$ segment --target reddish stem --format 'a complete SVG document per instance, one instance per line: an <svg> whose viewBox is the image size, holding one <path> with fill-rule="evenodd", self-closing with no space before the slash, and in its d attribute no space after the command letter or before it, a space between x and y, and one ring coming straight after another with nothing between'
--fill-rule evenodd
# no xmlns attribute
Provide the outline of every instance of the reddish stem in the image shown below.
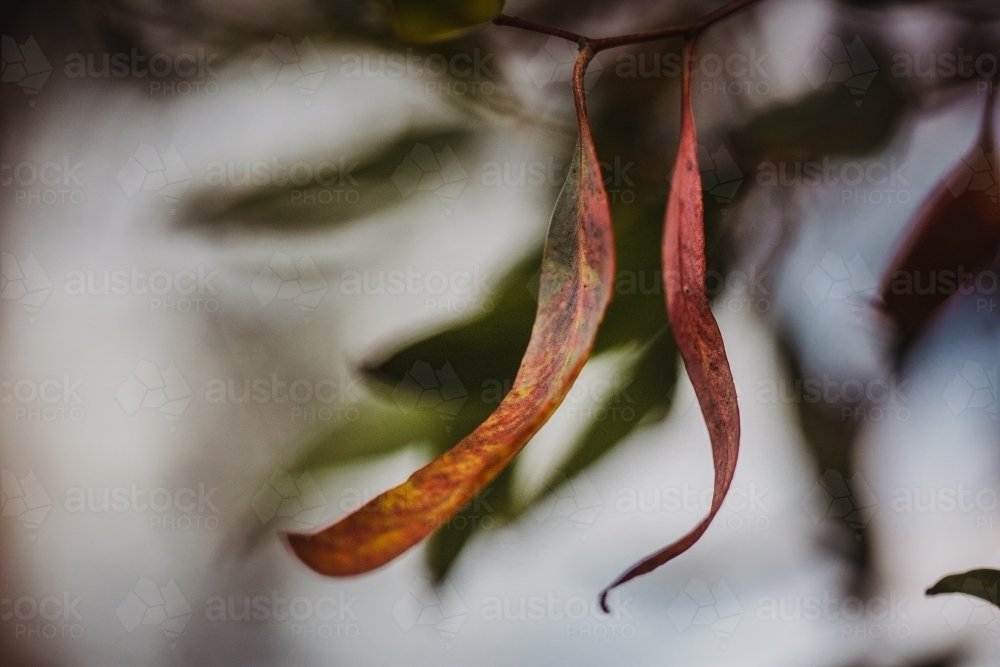
<svg viewBox="0 0 1000 667"><path fill-rule="evenodd" d="M584 78L587 66L595 55L593 49L588 45L584 45L581 49L574 66L572 82L572 87L577 115L581 122L580 124L582 131L589 132L589 125L586 121L586 105L584 85ZM585 137L581 137L581 142L585 140Z"/></svg>

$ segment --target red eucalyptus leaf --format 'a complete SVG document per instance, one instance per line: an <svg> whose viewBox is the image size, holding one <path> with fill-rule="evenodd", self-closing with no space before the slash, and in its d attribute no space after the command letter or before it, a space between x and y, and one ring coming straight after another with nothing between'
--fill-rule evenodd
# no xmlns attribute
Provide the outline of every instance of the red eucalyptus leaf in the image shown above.
<svg viewBox="0 0 1000 667"><path fill-rule="evenodd" d="M997 146L992 128L993 96L986 104L979 137L969 151L950 171L917 211L906 238L887 272L881 289L882 307L895 321L904 340L922 331L944 302L962 287L974 281L976 274L990 266L1000 247L1000 211L997 200Z"/></svg>
<svg viewBox="0 0 1000 667"><path fill-rule="evenodd" d="M644 559L615 580L601 595L601 607L608 611L606 599L611 589L640 575L650 572L689 549L704 533L721 507L732 481L738 456L740 425L735 387L720 330L712 313L705 290L706 266L702 190L697 158L697 142L690 97L690 64L693 59L693 42L689 41L686 48L682 93L682 114L679 146L667 207L662 253L664 281L669 318L677 344L696 394L708 429L712 448L715 476L712 504L707 517L683 538Z"/></svg>
<svg viewBox="0 0 1000 667"><path fill-rule="evenodd" d="M614 271L613 241L608 201L584 106L582 76L592 53L586 47L579 56L573 75L580 135L570 171L557 201L547 235L541 269L539 304L528 347L511 389L499 406L482 424L450 450L414 473L405 483L378 496L361 509L314 535L288 534L289 543L299 558L315 571L325 575L344 576L364 573L390 562L449 520L503 470L562 402L589 356L600 321L610 300Z"/></svg>

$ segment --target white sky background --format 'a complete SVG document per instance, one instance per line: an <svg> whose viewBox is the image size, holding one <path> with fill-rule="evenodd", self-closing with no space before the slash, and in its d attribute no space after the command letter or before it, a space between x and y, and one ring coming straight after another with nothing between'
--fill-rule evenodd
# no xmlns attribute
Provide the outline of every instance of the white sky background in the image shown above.
<svg viewBox="0 0 1000 667"><path fill-rule="evenodd" d="M263 481L286 462L301 428L286 404L217 405L205 399L213 378L336 378L367 355L448 317L428 307L425 294L361 297L340 292L345 271L499 272L541 237L554 188L483 186L481 162L464 165L469 181L454 202L418 190L401 206L348 229L281 236L211 238L176 229L168 201L156 190L127 194L114 177L142 143L177 150L192 179L181 200L204 190L208 164L275 156L290 163L320 154L351 154L373 141L389 142L409 128L475 128L483 139L478 161L528 161L561 149L543 130L471 123L411 79L348 79L335 73L344 51L321 52L330 69L313 95L280 81L264 89L249 69L264 44L220 70L218 94L178 97L164 105L135 90L66 82L59 63L19 136L4 136L4 163L78 162L83 202L62 205L19 200L14 187L4 188L1 248L30 273L32 255L52 288L37 311L4 291L0 376L26 388L50 378L81 380L76 412L47 421L16 410L47 407L41 400L0 404L4 494L11 476L26 490L32 472L52 505L36 526L4 505L1 633L18 658L72 666L143 665L516 664L841 665L862 659L888 665L962 646L969 665L997 664L996 611L963 598L923 598L922 591L944 573L1000 564L996 502L953 511L899 512L891 504L899 488L997 490L996 426L984 409L957 410L943 399L945 388L970 360L989 372L996 362L995 334L957 318L928 339L921 381L907 390L909 419L868 419L863 428L860 469L878 504L871 523L879 580L860 619L843 597L844 566L817 545L821 531L802 504L818 481L788 406L759 401L760 386L783 377L773 341L761 320L732 310L744 296L725 295L718 313L740 394L744 439L731 502L699 545L677 561L621 588L617 616L593 613L597 592L626 567L698 522L703 506L630 511L625 498L711 488L711 464L706 430L685 380L669 421L639 434L573 483L566 499L503 530L481 534L466 549L446 590L422 592L423 556L419 547L377 573L345 581L321 579L296 562L276 540L237 562L227 550ZM806 352L808 376L867 381L881 376L879 329L846 302L826 299L813 306L801 285L828 252L848 261L857 253L877 276L911 208L842 203L833 190L800 193L810 203L800 240L768 300L769 311L789 322ZM920 120L909 142L894 142L872 160L907 160L912 207L970 140L979 109L972 101ZM72 271L132 270L213 274L212 312L171 312L149 294L77 295L66 293ZM797 72L828 27L822 6L780 2L761 15L773 59L775 96L803 92ZM194 519L192 528L163 526L156 511L71 512L66 503L75 490L131 487L216 490L205 510L167 514ZM263 303L252 282L278 253L311 257L328 288L314 310L278 297ZM317 476L328 521L351 489L376 491L405 478L422 460L413 451L380 462ZM296 619L209 620L211 597L232 598L239 610L246 596L344 600L346 610ZM582 400L567 403L517 461L519 478L537 482L539 466L557 464L561 445L581 425ZM155 407L127 408L136 397L120 388L145 360L167 377L171 362L185 383L168 387L181 415L171 420ZM149 582L170 600L163 618L192 614L173 637L146 606L121 606ZM825 595L834 600L826 619L765 620L771 599L791 607ZM81 601L56 620L7 618L49 596ZM529 604L544 598L542 619L492 619L494 606ZM585 369L584 388L614 371L607 361ZM908 16L911 34L935 17ZM876 598L901 602L888 618ZM5 255L6 285L18 276ZM445 292L453 307L468 295ZM539 96L523 76L525 98Z"/></svg>

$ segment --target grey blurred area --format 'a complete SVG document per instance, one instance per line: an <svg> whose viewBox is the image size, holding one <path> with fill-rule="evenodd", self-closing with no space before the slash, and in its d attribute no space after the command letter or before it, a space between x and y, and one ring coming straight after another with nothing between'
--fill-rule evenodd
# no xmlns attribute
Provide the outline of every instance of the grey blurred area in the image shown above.
<svg viewBox="0 0 1000 667"><path fill-rule="evenodd" d="M561 40L490 25L440 45L401 44L383 2L3 2L0 102L0 470L0 651L5 666L370 665L992 665L1000 658L1000 610L973 595L924 596L944 574L1000 565L996 285L950 303L901 365L893 359L890 327L873 305L882 276L920 202L972 145L1000 53L1000 12L992 2L839 2L764 0L709 30L700 41L694 88L710 262L708 282L737 383L743 430L741 456L730 496L712 528L687 555L615 591L608 616L596 606L599 591L636 560L685 533L708 509L713 477L707 431L666 327L656 247L677 139L679 42L603 52L591 66L586 93L620 243L615 299L595 355L561 408L498 481L437 536L379 571L349 579L323 579L295 560L279 535L324 527L390 487L462 436L504 396L530 324L539 248L576 139L568 79L576 47ZM595 36L647 29L702 16L717 2L512 2L504 12Z"/></svg>

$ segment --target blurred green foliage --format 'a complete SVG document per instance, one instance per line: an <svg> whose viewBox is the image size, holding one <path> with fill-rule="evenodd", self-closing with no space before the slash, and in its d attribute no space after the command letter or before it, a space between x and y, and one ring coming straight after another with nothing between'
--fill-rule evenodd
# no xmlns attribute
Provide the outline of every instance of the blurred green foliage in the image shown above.
<svg viewBox="0 0 1000 667"><path fill-rule="evenodd" d="M433 42L452 38L475 26L492 20L502 12L504 0L391 0L395 26L398 34L406 42Z"/></svg>

